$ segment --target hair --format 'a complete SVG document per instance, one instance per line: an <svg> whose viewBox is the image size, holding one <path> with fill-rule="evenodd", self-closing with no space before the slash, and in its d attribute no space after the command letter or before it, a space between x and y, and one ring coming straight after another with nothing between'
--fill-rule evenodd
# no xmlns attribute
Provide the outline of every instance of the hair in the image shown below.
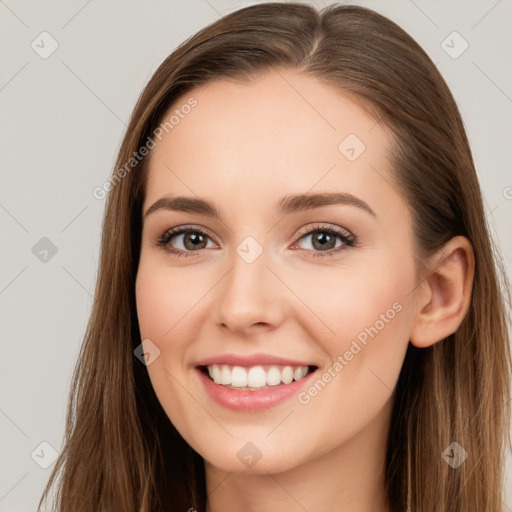
<svg viewBox="0 0 512 512"><path fill-rule="evenodd" d="M386 480L388 499L392 512L498 512L501 508L504 462L510 443L510 350L506 307L510 302L501 257L492 243L474 163L461 116L450 90L426 52L398 25L374 11L360 6L331 4L320 10L306 3L263 3L232 12L190 37L163 61L143 90L134 109L114 167L119 170L149 139L172 107L196 87L220 79L246 81L272 70L293 69L339 89L382 123L393 134L388 156L396 185L410 207L413 222L415 259L420 276L427 272L426 260L455 235L467 236L473 247L476 267L469 310L456 333L423 350L409 344L395 392L386 459ZM206 491L203 459L184 440L167 417L155 394L145 366L134 357L134 349L141 343L135 298L135 280L140 256L142 213L149 157L145 157L110 184L103 222L99 267L93 305L71 386L63 448L39 503L39 509L58 481L53 503L62 512L144 512L205 510ZM440 455L454 441L467 451L468 459L455 470Z"/></svg>

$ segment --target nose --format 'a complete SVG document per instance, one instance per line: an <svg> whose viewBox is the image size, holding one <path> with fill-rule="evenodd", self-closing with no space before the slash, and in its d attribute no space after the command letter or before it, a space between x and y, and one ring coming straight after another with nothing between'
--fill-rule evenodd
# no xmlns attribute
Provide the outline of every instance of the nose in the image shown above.
<svg viewBox="0 0 512 512"><path fill-rule="evenodd" d="M283 283L276 276L276 270L269 268L269 259L264 251L254 262L248 262L237 254L234 255L232 267L221 281L216 288L214 321L218 326L235 334L247 337L253 331L261 332L264 328L271 330L279 326L286 316L286 300Z"/></svg>

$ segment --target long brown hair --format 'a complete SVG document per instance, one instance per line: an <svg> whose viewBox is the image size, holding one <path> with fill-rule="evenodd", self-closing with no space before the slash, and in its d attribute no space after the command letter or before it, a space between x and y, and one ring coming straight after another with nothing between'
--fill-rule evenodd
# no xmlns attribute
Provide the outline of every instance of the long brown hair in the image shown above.
<svg viewBox="0 0 512 512"><path fill-rule="evenodd" d="M133 354L140 342L134 286L140 252L142 211L149 158L142 158L127 168L126 163L152 136L172 106L190 95L194 87L219 78L246 80L272 69L294 69L314 77L347 93L392 131L394 139L389 155L396 181L413 214L416 259L421 270L427 257L455 235L465 235L473 245L476 267L470 310L456 333L426 349L409 345L396 390L386 462L389 502L393 512L496 512L500 511L505 450L509 447L509 379L511 365L506 308L508 300L505 275L491 242L480 189L463 123L452 94L431 59L406 32L382 15L361 6L329 5L321 10L302 3L262 3L235 11L206 27L177 48L157 69L138 100L122 143L109 187L103 226L98 276L93 306L71 389L64 447L42 496L40 506L58 480L55 503L61 512L110 512L205 511L206 495L203 460L181 437L165 414L154 393L146 369ZM454 470L440 455L454 441L468 453L467 461Z"/></svg>

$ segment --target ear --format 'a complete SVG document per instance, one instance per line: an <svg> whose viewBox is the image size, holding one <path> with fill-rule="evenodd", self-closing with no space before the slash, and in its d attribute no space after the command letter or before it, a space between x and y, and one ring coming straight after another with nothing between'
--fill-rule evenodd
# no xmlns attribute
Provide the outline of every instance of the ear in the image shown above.
<svg viewBox="0 0 512 512"><path fill-rule="evenodd" d="M468 239L462 236L458 236L453 238L442 247L430 260L431 269L419 287L416 306L416 311L413 321L410 340L413 345L419 348L430 346L444 339L455 332L462 322L469 308L473 283L475 264L473 249Z"/></svg>

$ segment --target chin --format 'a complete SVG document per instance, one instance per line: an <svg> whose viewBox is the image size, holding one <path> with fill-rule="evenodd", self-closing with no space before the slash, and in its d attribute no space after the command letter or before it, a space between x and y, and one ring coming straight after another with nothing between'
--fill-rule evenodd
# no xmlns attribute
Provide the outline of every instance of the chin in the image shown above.
<svg viewBox="0 0 512 512"><path fill-rule="evenodd" d="M269 474L278 474L295 468L307 462L303 446L298 447L297 445L283 448L275 445L261 442L258 444L234 439L224 446L220 444L215 444L218 448L214 450L209 447L205 450L197 450L205 460L209 464L218 469L226 472L233 473L260 475Z"/></svg>

